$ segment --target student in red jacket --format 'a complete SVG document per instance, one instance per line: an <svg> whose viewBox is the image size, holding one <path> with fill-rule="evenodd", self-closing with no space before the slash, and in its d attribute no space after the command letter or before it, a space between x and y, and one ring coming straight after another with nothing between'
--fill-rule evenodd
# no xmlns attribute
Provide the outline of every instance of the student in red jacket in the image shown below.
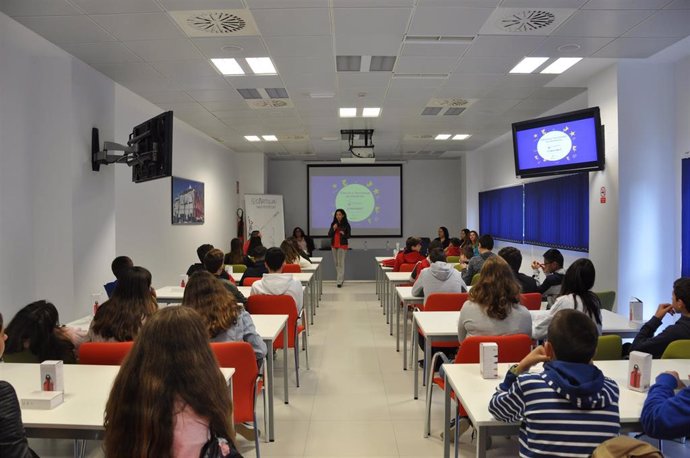
<svg viewBox="0 0 690 458"><path fill-rule="evenodd" d="M460 256L461 254L461 240L458 238L451 238L448 246L445 250L445 255L448 256Z"/></svg>
<svg viewBox="0 0 690 458"><path fill-rule="evenodd" d="M408 237L406 241L406 246L404 250L398 253L395 259L395 263L393 269L394 272L399 272L402 264L415 264L425 259L425 258L420 252L422 246L420 238L414 237Z"/></svg>

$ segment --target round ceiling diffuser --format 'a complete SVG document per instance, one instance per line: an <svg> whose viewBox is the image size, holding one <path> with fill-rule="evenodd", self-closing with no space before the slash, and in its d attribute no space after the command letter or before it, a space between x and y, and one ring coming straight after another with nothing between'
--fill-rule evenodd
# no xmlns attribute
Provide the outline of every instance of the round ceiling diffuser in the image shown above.
<svg viewBox="0 0 690 458"><path fill-rule="evenodd" d="M225 12L211 12L197 15L187 18L187 24L193 28L201 31L219 34L226 34L236 32L245 28L246 24L245 20L238 16Z"/></svg>
<svg viewBox="0 0 690 458"><path fill-rule="evenodd" d="M503 30L510 32L529 32L541 29L550 25L555 21L556 17L552 12L541 10L524 10L524 11L513 13L506 17L500 20L500 25Z"/></svg>

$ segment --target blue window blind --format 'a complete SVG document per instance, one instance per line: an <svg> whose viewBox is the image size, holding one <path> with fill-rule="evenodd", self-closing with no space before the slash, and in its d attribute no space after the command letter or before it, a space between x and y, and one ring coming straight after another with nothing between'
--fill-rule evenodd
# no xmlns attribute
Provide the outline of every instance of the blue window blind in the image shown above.
<svg viewBox="0 0 690 458"><path fill-rule="evenodd" d="M589 243L589 173L583 173L565 177L525 184L525 243L559 248L577 251L588 251Z"/></svg>
<svg viewBox="0 0 690 458"><path fill-rule="evenodd" d="M681 270L681 274L684 278L690 276L690 159L683 159L682 162L682 214L681 229L682 235Z"/></svg>
<svg viewBox="0 0 690 458"><path fill-rule="evenodd" d="M496 239L521 243L523 240L523 185L493 190L479 193L479 224L480 234L489 234Z"/></svg>

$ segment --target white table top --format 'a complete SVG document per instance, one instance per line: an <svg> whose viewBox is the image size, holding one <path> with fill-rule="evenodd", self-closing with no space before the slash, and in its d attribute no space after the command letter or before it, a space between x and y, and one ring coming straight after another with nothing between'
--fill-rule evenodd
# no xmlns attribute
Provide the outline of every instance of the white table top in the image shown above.
<svg viewBox="0 0 690 458"><path fill-rule="evenodd" d="M299 281L304 284L310 282L315 272L312 271L310 272L292 273L294 279ZM242 279L243 273L233 273L232 276L235 281L238 282Z"/></svg>
<svg viewBox="0 0 690 458"><path fill-rule="evenodd" d="M387 278L390 282L405 282L410 281L411 276L411 272L385 272L385 274Z"/></svg>
<svg viewBox="0 0 690 458"><path fill-rule="evenodd" d="M375 258L376 262L380 263L381 262L388 259L392 259L395 257L389 256L378 256L376 257Z"/></svg>
<svg viewBox="0 0 690 458"><path fill-rule="evenodd" d="M103 430L104 409L114 380L119 370L119 366L75 365L64 365L64 403L50 410L22 409L22 417L25 428L53 429ZM19 398L25 397L32 391L40 390L40 364L1 363L0 368L0 380L4 380L13 385ZM221 371L228 381L233 376L235 369L222 367Z"/></svg>
<svg viewBox="0 0 690 458"><path fill-rule="evenodd" d="M184 292L184 288L177 286L166 286L156 290L157 299L161 301L168 300L173 300L182 301ZM246 297L251 296L251 286L237 286L238 290ZM305 289L303 285L303 290Z"/></svg>
<svg viewBox="0 0 690 458"><path fill-rule="evenodd" d="M310 261L317 264L321 263L323 259L323 257L310 257Z"/></svg>
<svg viewBox="0 0 690 458"><path fill-rule="evenodd" d="M460 398L474 425L479 426L488 426L505 425L506 423L496 420L488 411L489 402L498 384L503 381L506 372L512 364L508 363L499 364L499 379L483 379L480 374L479 364L444 364L444 370L453 389ZM619 387L620 393L619 406L621 423L636 423L639 419L642 407L647 394L632 391L627 388L628 366L628 360L620 360L616 361L598 361L594 364L601 369L605 375L615 380ZM667 370L677 370L681 374L687 374L690 369L690 360L653 360L652 367L652 382L658 374ZM537 373L540 369L533 368Z"/></svg>

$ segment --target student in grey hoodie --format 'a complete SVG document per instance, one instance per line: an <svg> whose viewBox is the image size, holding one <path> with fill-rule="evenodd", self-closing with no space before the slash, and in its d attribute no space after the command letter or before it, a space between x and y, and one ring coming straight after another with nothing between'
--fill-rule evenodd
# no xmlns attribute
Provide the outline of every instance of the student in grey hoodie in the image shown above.
<svg viewBox="0 0 690 458"><path fill-rule="evenodd" d="M253 283L251 287L251 295L288 295L292 296L296 304L298 316L301 315L303 307L303 292L301 283L297 280L289 273L283 274L282 269L285 264L285 255L281 249L277 247L272 247L267 250L265 258L265 263L269 273L263 275L262 279Z"/></svg>
<svg viewBox="0 0 690 458"><path fill-rule="evenodd" d="M427 297L433 293L458 293L466 291L466 285L459 271L454 268L454 265L446 263L446 257L442 248L434 248L429 255L429 259L431 263L430 267L421 271L412 289L412 295L419 297Z"/></svg>
<svg viewBox="0 0 690 458"><path fill-rule="evenodd" d="M491 250L493 249L494 243L492 236L488 234L484 234L479 239L479 255L473 257L470 260L467 267L462 274L462 278L466 284L471 284L474 275L480 272L485 261L490 257L495 256L495 255Z"/></svg>

